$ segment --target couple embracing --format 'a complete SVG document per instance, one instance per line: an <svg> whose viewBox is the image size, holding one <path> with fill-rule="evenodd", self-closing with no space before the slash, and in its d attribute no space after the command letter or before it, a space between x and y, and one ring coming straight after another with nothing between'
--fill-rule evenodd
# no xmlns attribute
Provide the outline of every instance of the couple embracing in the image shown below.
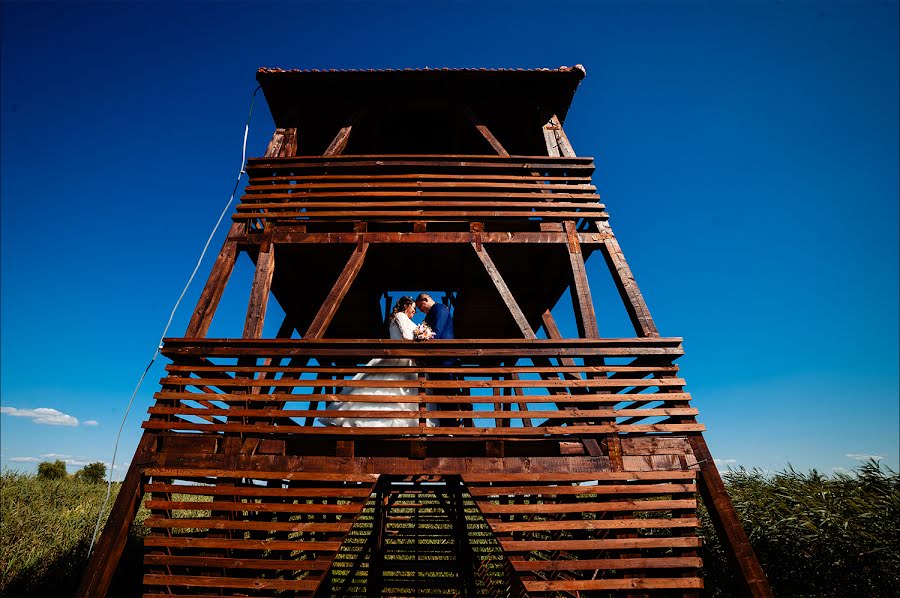
<svg viewBox="0 0 900 598"><path fill-rule="evenodd" d="M368 373L362 372L355 375L351 380L362 380L374 382L372 386L361 386L345 387L341 395L368 395L396 397L396 401L376 402L334 401L328 405L328 410L347 412L347 417L318 418L321 423L328 426L357 427L418 427L418 418L354 418L352 411L418 411L418 402L403 402L404 398L418 397L418 389L410 387L394 388L377 386L377 381L398 380L417 380L417 373ZM388 324L389 338L393 340L442 340L454 338L453 320L449 308L442 304L436 303L430 295L423 293L414 300L410 297L401 297L393 307ZM367 367L408 367L416 365L414 360L406 358L377 358L366 363ZM459 360L438 358L434 360L419 360L436 367L453 367L459 365ZM456 420L443 420L427 419L427 426L448 425L458 425ZM456 378L454 374L442 373L428 374L431 380L451 380ZM418 326L411 320L418 309L427 314L424 322ZM429 411L436 411L436 405L430 403L426 406Z"/></svg>

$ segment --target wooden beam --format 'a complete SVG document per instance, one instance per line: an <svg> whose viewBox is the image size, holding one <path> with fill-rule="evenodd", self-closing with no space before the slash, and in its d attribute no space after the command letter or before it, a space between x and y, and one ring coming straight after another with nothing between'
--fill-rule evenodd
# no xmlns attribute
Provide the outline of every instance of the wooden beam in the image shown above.
<svg viewBox="0 0 900 598"><path fill-rule="evenodd" d="M348 120L346 124L338 132L324 152L322 156L332 156L341 155L346 147L353 127L357 124L365 110L357 110Z"/></svg>
<svg viewBox="0 0 900 598"><path fill-rule="evenodd" d="M234 222L218 255L193 313L185 334L186 337L205 337L231 274L239 254L237 239L247 233L247 222ZM297 133L296 128L277 128L267 148L265 157L292 157L296 155Z"/></svg>
<svg viewBox="0 0 900 598"><path fill-rule="evenodd" d="M209 277L199 298L186 331L184 337L205 337L238 257L238 246L236 241L232 239L232 235L243 235L247 224L234 222L214 263Z"/></svg>
<svg viewBox="0 0 900 598"><path fill-rule="evenodd" d="M601 250L627 312L637 335L641 337L647 337L656 338L660 336L652 317L618 243L607 221L594 221L603 238Z"/></svg>
<svg viewBox="0 0 900 598"><path fill-rule="evenodd" d="M297 128L277 128L267 148L265 157L292 157L296 156L297 142Z"/></svg>
<svg viewBox="0 0 900 598"><path fill-rule="evenodd" d="M751 596L766 598L773 596L764 572L761 568L728 494L703 435L698 433L688 435L688 439L700 469L700 489L710 517L718 533L725 541L722 543L727 555L738 565L742 580Z"/></svg>
<svg viewBox="0 0 900 598"><path fill-rule="evenodd" d="M368 243L361 243L351 256L319 310L303 338L308 339L318 339L322 337L337 311L347 292L362 267L368 248Z"/></svg>
<svg viewBox="0 0 900 598"><path fill-rule="evenodd" d="M572 272L572 283L571 290L573 305L577 315L576 320L580 336L587 338L599 338L600 335L583 257L574 221L565 221L564 226L567 234L568 242L569 256Z"/></svg>
<svg viewBox="0 0 900 598"><path fill-rule="evenodd" d="M519 306L488 253L485 247L472 242L471 244L476 254L485 268L489 276L521 331L523 336L528 339L535 339L536 336Z"/></svg>
<svg viewBox="0 0 900 598"><path fill-rule="evenodd" d="M78 597L92 598L105 596L124 549L130 527L140 506L142 487L143 468L152 458L156 448L157 434L146 432L142 436L101 534L94 548L76 593Z"/></svg>
<svg viewBox="0 0 900 598"><path fill-rule="evenodd" d="M476 128L478 131L497 153L499 155L503 157L510 157L510 155L489 129L474 112L471 107L467 107L463 110L465 115Z"/></svg>
<svg viewBox="0 0 900 598"><path fill-rule="evenodd" d="M554 114L543 127L545 142L550 156L567 157L576 157L575 153L567 137L557 116Z"/></svg>
<svg viewBox="0 0 900 598"><path fill-rule="evenodd" d="M262 247L258 255L255 273L250 295L242 338L261 338L274 270L274 256L275 252L273 243Z"/></svg>

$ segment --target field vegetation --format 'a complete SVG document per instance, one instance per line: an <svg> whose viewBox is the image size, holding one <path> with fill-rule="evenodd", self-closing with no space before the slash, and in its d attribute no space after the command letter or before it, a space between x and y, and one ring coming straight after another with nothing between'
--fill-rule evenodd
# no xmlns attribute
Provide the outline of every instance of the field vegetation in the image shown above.
<svg viewBox="0 0 900 598"><path fill-rule="evenodd" d="M823 475L815 471L802 473L789 469L769 477L757 471L736 470L723 474L730 494L777 596L900 596L900 475L871 461L850 474ZM96 517L106 491L106 483L98 483L96 471L78 476L48 477L4 471L0 483L0 596L71 596L83 570ZM734 596L740 593L722 547L705 512L701 511L706 596ZM129 535L129 541L109 595L139 595L143 530L141 523L148 513L142 509ZM113 499L119 485L113 484Z"/></svg>

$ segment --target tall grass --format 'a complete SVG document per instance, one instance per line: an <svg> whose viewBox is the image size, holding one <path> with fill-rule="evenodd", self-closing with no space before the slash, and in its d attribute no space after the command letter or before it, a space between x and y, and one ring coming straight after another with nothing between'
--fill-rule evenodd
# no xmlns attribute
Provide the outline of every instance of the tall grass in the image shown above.
<svg viewBox="0 0 900 598"><path fill-rule="evenodd" d="M73 477L50 480L6 470L0 477L0 596L37 595L49 596L70 595L74 592L86 562L88 549L96 518L105 495L106 485L87 482ZM131 545L139 544L142 530L139 526L132 532ZM113 493L118 491L118 484L113 484Z"/></svg>
<svg viewBox="0 0 900 598"><path fill-rule="evenodd" d="M730 495L776 596L900 596L900 475L871 461L860 466L853 475L839 473L829 477L815 471L800 473L790 468L772 476L742 469L727 472L723 475ZM707 515L703 511L701 532L704 542L704 574L708 596L737 596L740 590Z"/></svg>

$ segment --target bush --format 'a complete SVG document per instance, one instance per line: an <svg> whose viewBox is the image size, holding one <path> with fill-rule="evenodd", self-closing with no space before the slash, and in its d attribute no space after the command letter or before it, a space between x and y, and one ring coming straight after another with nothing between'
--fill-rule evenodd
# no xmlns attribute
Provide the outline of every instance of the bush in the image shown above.
<svg viewBox="0 0 900 598"><path fill-rule="evenodd" d="M94 462L84 467L75 474L75 478L91 483L101 483L105 482L106 468L105 464L101 462Z"/></svg>
<svg viewBox="0 0 900 598"><path fill-rule="evenodd" d="M854 475L840 474L828 477L814 470L805 474L789 469L769 477L756 470L731 470L723 476L734 505L776 596L898 596L900 585L900 536L896 533L900 525L900 475L871 461L858 468ZM704 576L707 596L732 596L741 594L734 575L706 513L702 511L702 534L704 542Z"/></svg>
<svg viewBox="0 0 900 598"><path fill-rule="evenodd" d="M41 462L38 466L38 471L37 476L39 479L52 480L62 479L68 476L65 462L61 460L57 460L53 462Z"/></svg>

